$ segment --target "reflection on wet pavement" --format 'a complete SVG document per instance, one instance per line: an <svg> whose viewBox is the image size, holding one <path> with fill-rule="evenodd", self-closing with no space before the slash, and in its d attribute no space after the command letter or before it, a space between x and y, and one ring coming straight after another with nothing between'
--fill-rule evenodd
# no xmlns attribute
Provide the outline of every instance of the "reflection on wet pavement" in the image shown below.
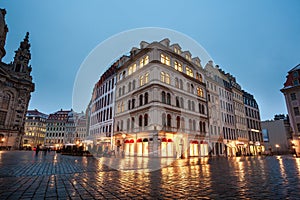
<svg viewBox="0 0 300 200"><path fill-rule="evenodd" d="M166 158L162 159L134 157L116 158L100 158L63 156L54 152L43 155L35 156L34 152L0 152L0 199L50 198L95 199L111 198L116 199L184 199L207 198L211 199L230 198L239 199L243 198L258 199L297 199L300 195L300 158L295 158L291 156L255 157L219 158L196 158L176 160Z"/></svg>

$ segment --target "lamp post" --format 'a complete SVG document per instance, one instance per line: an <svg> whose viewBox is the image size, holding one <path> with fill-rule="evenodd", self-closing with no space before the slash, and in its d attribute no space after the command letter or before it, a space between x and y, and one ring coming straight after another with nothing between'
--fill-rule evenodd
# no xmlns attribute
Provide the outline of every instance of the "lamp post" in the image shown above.
<svg viewBox="0 0 300 200"><path fill-rule="evenodd" d="M122 135L123 141L122 156L123 158L125 155L125 142L126 134L123 133Z"/></svg>
<svg viewBox="0 0 300 200"><path fill-rule="evenodd" d="M276 149L277 155L279 154L278 149L281 147L277 144L275 145Z"/></svg>

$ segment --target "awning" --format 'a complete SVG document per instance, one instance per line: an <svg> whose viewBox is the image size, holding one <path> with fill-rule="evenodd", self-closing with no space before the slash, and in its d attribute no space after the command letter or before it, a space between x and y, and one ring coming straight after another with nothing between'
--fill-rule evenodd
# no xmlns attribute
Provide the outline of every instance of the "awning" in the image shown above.
<svg viewBox="0 0 300 200"><path fill-rule="evenodd" d="M162 138L162 142L167 142L167 139L166 138Z"/></svg>
<svg viewBox="0 0 300 200"><path fill-rule="evenodd" d="M130 143L134 143L134 140L132 139L128 142Z"/></svg>
<svg viewBox="0 0 300 200"><path fill-rule="evenodd" d="M125 140L124 144L125 143L129 143L129 140Z"/></svg>
<svg viewBox="0 0 300 200"><path fill-rule="evenodd" d="M201 141L200 144L209 144L205 141Z"/></svg>
<svg viewBox="0 0 300 200"><path fill-rule="evenodd" d="M148 142L148 140L149 139L145 138L144 137L143 142Z"/></svg>
<svg viewBox="0 0 300 200"><path fill-rule="evenodd" d="M173 142L172 139L168 139L168 142Z"/></svg>
<svg viewBox="0 0 300 200"><path fill-rule="evenodd" d="M142 140L140 137L138 140L137 138L137 141L138 143L143 141Z"/></svg>

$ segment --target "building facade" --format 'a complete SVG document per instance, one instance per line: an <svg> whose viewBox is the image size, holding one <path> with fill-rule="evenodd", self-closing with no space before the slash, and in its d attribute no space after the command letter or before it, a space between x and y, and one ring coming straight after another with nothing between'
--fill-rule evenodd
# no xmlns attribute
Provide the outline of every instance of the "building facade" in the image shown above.
<svg viewBox="0 0 300 200"><path fill-rule="evenodd" d="M247 129L249 140L250 154L254 155L258 155L265 151L263 143L263 140L261 126L260 114L258 105L253 95L247 92L243 91L243 97L244 101L246 118L247 124Z"/></svg>
<svg viewBox="0 0 300 200"><path fill-rule="evenodd" d="M13 62L6 64L1 61L6 53L4 47L8 30L5 20L6 11L4 9L0 9L0 136L1 148L12 149L18 149L22 147L22 138L25 132L24 128L26 113L31 94L34 90L34 84L32 81L31 72L32 68L29 64L31 57L29 39L29 34L28 31L24 39L20 44L19 48L16 50Z"/></svg>
<svg viewBox="0 0 300 200"><path fill-rule="evenodd" d="M86 144L89 150L93 152L97 151L101 152L106 148L113 149L113 139L112 141L113 132L115 101L115 96L116 88L115 90L116 80L116 71L117 67L121 61L121 59L117 61L103 74L95 85L93 90L92 97L89 107L88 111L89 115L89 125L88 132L89 136L87 137Z"/></svg>
<svg viewBox="0 0 300 200"><path fill-rule="evenodd" d="M60 109L62 110L56 112L49 115L47 120L46 121L46 134L44 142L45 147L50 147L55 149L59 149L63 147L63 145L73 141L72 136L73 136L72 132L70 135L70 127L73 131L73 122L71 122L70 118L72 118L72 110L64 110ZM68 126L68 131L67 129Z"/></svg>
<svg viewBox="0 0 300 200"><path fill-rule="evenodd" d="M38 145L43 144L44 144L44 142L46 131L46 121L48 117L49 116L43 113L42 113L35 109L36 110L28 110L26 115L25 126L25 135L23 136L23 140L22 145L23 143L23 149L32 149Z"/></svg>
<svg viewBox="0 0 300 200"><path fill-rule="evenodd" d="M292 144L298 156L300 156L300 107L300 83L299 85L300 79L300 64L299 64L289 71L287 76L286 77L286 83L285 81L284 86L281 90L281 91L284 95L288 113L292 130L293 134L292 133L293 137Z"/></svg>
<svg viewBox="0 0 300 200"><path fill-rule="evenodd" d="M186 157L216 155L222 156L257 155L264 151L261 131L259 113L259 109L253 96L243 91L236 78L221 69L210 60L203 69L199 57L193 57L189 51L183 51L179 44L171 44L167 38L161 41L149 43L142 41L139 48L133 47L128 55L121 57L114 65L113 75L105 76L106 72L94 87L93 94L89 109L90 116L89 137L99 134L99 139L103 131L102 137L109 133L111 137L111 149L126 156L167 157ZM111 104L105 104L105 95L111 91L103 91L113 76L115 84L113 91L114 95L110 98ZM107 113L107 106L112 108L113 112L112 117L105 121ZM107 123L112 124L113 129L106 131L102 126Z"/></svg>
<svg viewBox="0 0 300 200"><path fill-rule="evenodd" d="M209 148L207 139L208 129L208 116L206 86L204 76L204 71L201 65L198 57L193 58L189 51L181 51L181 47L177 44L170 45L170 41L167 38L159 42L154 42L150 44L144 41L140 43L140 49L134 47L131 51L130 58L123 64L119 66L117 71L116 100L115 124L114 128L115 144L116 148L124 151L125 155L138 156L163 157L175 157L204 156L208 155Z"/></svg>
<svg viewBox="0 0 300 200"><path fill-rule="evenodd" d="M287 117L283 115L275 115L274 120L270 120L264 121L261 123L263 136L264 144L265 149L269 151L276 154L280 153L290 153L292 149L291 143L292 141L291 129L288 117Z"/></svg>

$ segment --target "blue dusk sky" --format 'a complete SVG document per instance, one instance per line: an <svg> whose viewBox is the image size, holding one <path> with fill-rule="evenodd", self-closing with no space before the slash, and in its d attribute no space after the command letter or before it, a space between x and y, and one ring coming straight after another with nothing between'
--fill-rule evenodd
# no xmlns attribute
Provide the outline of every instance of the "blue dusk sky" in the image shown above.
<svg viewBox="0 0 300 200"><path fill-rule="evenodd" d="M21 1L5 0L0 2L0 7L7 10L6 20L9 30L5 46L7 53L3 60L8 63L13 60L14 53L23 39L27 31L30 32L32 76L36 87L29 105L29 109L37 109L45 113L51 113L60 109L70 109L72 105L73 86L80 67L92 50L107 39L121 32L144 27L157 27L174 30L190 37L200 44L223 70L234 75L243 89L254 95L259 105L262 120L272 119L275 114L287 114L284 97L280 90L283 86L288 71L300 63L300 1L296 0L281 1L277 0L248 0L242 1L238 0L180 1L139 1L124 1L74 0L70 1L62 0L43 1L33 0ZM86 84L86 93L76 111L84 111L91 97L92 90L97 78L86 78L93 84ZM108 67L99 65L100 72L96 77ZM106 49L108 55L113 49L114 45ZM125 46L127 53L132 46ZM182 50L189 50L188 45Z"/></svg>

